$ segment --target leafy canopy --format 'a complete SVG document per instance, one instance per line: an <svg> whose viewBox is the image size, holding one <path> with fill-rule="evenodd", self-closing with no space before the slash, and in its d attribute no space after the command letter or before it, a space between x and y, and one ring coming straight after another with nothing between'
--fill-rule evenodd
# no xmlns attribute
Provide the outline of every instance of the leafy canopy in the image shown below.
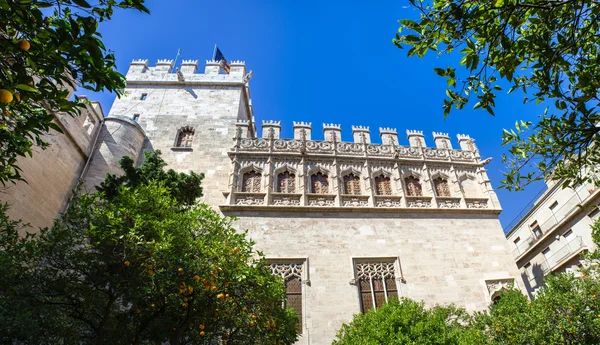
<svg viewBox="0 0 600 345"><path fill-rule="evenodd" d="M125 178L109 176L103 185L102 192L77 196L63 216L49 229L44 229L37 235L19 236L20 223L10 220L0 211L0 343L47 344L293 344L296 339L296 314L281 307L286 294L281 278L272 276L261 254L255 251L245 233L238 233L231 225L232 219L222 217L207 205L189 202L191 197L201 195L200 176L161 171L164 163L157 154L151 154L139 168L132 168L128 159L121 161L127 173Z"/></svg>
<svg viewBox="0 0 600 345"><path fill-rule="evenodd" d="M518 89L525 93L524 102L549 102L551 106L546 109L537 123L518 121L513 130L504 130L503 145L510 145L509 155L502 157L510 168L502 182L505 188L520 190L530 182L542 179L566 179L565 185L572 185L592 177L587 173L600 163L600 151L592 148L598 145L599 117L598 113L600 80L600 1L582 0L543 1L535 0L498 0L486 1L464 0L410 0L410 4L420 12L419 20L404 19L393 41L398 48L410 47L407 55L421 57L430 51L440 54L448 54L456 51L461 55L460 66L437 67L433 71L447 80L447 97L443 105L445 117L454 109L462 109L473 99L473 109L484 109L494 116L496 94L502 91L500 81L510 84L509 94Z"/></svg>
<svg viewBox="0 0 600 345"><path fill-rule="evenodd" d="M16 161L19 156L32 155L32 146L38 145L44 148L48 145L42 136L52 129L61 132L61 128L54 120L57 112L76 116L85 105L76 99L68 99L69 91L77 86L90 90L115 92L119 95L125 84L124 77L115 70L115 57L104 45L98 29L98 23L111 19L115 8L130 9L148 12L143 0L98 0L91 4L84 0L0 0L0 183L22 179Z"/></svg>
<svg viewBox="0 0 600 345"><path fill-rule="evenodd" d="M344 324L338 333L333 345L361 345L365 344L380 345L391 345L418 344L423 345L434 344L438 345L475 344L479 342L466 326L470 323L470 318L466 311L452 306L446 307L437 307L430 309L425 309L422 302L416 302L405 298L399 300L393 299L376 310L372 310L365 314L356 315L350 324Z"/></svg>

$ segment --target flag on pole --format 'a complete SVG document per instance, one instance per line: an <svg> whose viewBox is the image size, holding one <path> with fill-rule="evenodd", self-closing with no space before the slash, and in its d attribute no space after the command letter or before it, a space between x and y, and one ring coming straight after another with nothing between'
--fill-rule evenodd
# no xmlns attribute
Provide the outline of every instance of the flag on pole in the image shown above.
<svg viewBox="0 0 600 345"><path fill-rule="evenodd" d="M225 71L223 72L229 73L230 71L230 66L227 61L223 54L215 44L214 56L213 54L213 60L218 61L219 61L221 70Z"/></svg>

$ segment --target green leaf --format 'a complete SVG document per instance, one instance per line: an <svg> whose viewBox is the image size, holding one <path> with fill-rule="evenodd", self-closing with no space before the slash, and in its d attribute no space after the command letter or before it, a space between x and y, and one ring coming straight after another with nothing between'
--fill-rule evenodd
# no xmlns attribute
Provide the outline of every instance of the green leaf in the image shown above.
<svg viewBox="0 0 600 345"><path fill-rule="evenodd" d="M38 93L39 91L36 89L28 85L22 84L18 84L14 87L16 88L25 91Z"/></svg>

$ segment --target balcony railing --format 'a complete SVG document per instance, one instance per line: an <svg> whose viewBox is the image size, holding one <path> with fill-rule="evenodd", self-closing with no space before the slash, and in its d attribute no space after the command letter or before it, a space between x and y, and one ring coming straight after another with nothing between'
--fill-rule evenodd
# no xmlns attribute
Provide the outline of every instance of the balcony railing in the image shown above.
<svg viewBox="0 0 600 345"><path fill-rule="evenodd" d="M581 236L577 236L571 240L565 245L559 249L556 253L550 255L545 261L541 263L541 268L544 274L545 275L554 270L566 261L567 258L571 257L571 255L579 251L585 247Z"/></svg>
<svg viewBox="0 0 600 345"><path fill-rule="evenodd" d="M581 188L557 209L552 211L552 215L547 218L540 221L538 219L539 228L539 232L535 233L518 244L517 248L513 250L513 254L515 257L519 257L535 244L546 234L554 229L558 223L580 209L581 203L587 199L597 188L592 184L585 184L585 188Z"/></svg>

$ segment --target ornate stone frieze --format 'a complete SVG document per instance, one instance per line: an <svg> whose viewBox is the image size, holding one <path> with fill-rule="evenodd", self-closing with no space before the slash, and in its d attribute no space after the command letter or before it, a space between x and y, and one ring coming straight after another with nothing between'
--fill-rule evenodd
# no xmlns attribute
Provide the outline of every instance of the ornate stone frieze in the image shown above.
<svg viewBox="0 0 600 345"><path fill-rule="evenodd" d="M300 204L301 194L276 193L272 193L272 204L276 206L300 206Z"/></svg>
<svg viewBox="0 0 600 345"><path fill-rule="evenodd" d="M431 208L432 204L431 203L431 197L423 197L425 196L418 197L414 197L408 196L406 197L407 203L407 207L412 208Z"/></svg>
<svg viewBox="0 0 600 345"><path fill-rule="evenodd" d="M450 156L453 161L457 161L470 162L475 160L475 156L474 152L470 151L456 150L450 150L449 153Z"/></svg>
<svg viewBox="0 0 600 345"><path fill-rule="evenodd" d="M382 145L368 144L366 147L368 155L372 156L393 157L395 153L394 148L394 146L390 145Z"/></svg>
<svg viewBox="0 0 600 345"><path fill-rule="evenodd" d="M302 141L298 140L288 139L278 139L273 141L273 151L278 152L300 152L302 147Z"/></svg>
<svg viewBox="0 0 600 345"><path fill-rule="evenodd" d="M401 207L401 197L399 196L375 196L375 207L392 208L397 207Z"/></svg>
<svg viewBox="0 0 600 345"><path fill-rule="evenodd" d="M488 199L476 198L467 198L465 199L467 208L476 209L484 209L488 208Z"/></svg>
<svg viewBox="0 0 600 345"><path fill-rule="evenodd" d="M449 159L449 155L448 150L444 149L423 148L423 153L426 159L437 160L447 160Z"/></svg>
<svg viewBox="0 0 600 345"><path fill-rule="evenodd" d="M365 195L343 195L342 198L342 206L347 207L366 207L368 206L368 202L369 196Z"/></svg>
<svg viewBox="0 0 600 345"><path fill-rule="evenodd" d="M269 145L269 141L268 139L258 138L243 138L239 140L239 149L240 149L244 151L268 151Z"/></svg>
<svg viewBox="0 0 600 345"><path fill-rule="evenodd" d="M329 141L307 141L306 144L306 151L310 153L327 154L333 154L334 150L334 143Z"/></svg>
<svg viewBox="0 0 600 345"><path fill-rule="evenodd" d="M332 194L331 195L327 194L309 194L308 197L308 206L332 207L335 206L335 199L336 195Z"/></svg>
<svg viewBox="0 0 600 345"><path fill-rule="evenodd" d="M396 153L398 157L403 158L421 158L422 156L421 152L421 148L416 147L398 146L396 148Z"/></svg>
<svg viewBox="0 0 600 345"><path fill-rule="evenodd" d="M438 197L436 198L438 205L439 208L460 208L460 198L452 197Z"/></svg>
<svg viewBox="0 0 600 345"><path fill-rule="evenodd" d="M235 193L235 200L236 205L254 206L259 205L264 205L265 193L245 193L241 192L243 193Z"/></svg>
<svg viewBox="0 0 600 345"><path fill-rule="evenodd" d="M341 154L356 155L360 155L364 153L364 145L361 143L339 142L336 147L338 153Z"/></svg>

